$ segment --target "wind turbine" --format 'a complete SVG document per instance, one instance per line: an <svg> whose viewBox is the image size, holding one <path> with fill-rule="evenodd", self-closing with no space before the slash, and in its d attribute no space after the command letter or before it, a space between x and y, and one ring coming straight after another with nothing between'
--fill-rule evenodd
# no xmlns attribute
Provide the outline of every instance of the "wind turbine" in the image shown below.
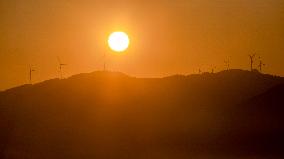
<svg viewBox="0 0 284 159"><path fill-rule="evenodd" d="M251 71L253 71L253 67L254 59L256 55L257 54L251 54L250 56L249 54L251 68Z"/></svg>
<svg viewBox="0 0 284 159"><path fill-rule="evenodd" d="M262 60L260 56L259 59L259 63L258 68L259 66L259 71L262 72L262 67L265 66L265 65Z"/></svg>
<svg viewBox="0 0 284 159"><path fill-rule="evenodd" d="M199 71L198 69L199 74L202 74L202 71L199 67Z"/></svg>
<svg viewBox="0 0 284 159"><path fill-rule="evenodd" d="M58 62L59 64L60 78L63 79L62 68L68 64L66 64L62 63L59 57L57 57Z"/></svg>
<svg viewBox="0 0 284 159"><path fill-rule="evenodd" d="M33 70L31 66L29 66L29 81L31 85L32 83L32 73L35 72L34 68Z"/></svg>
<svg viewBox="0 0 284 159"><path fill-rule="evenodd" d="M230 60L229 59L224 61L226 69L229 70L230 68Z"/></svg>
<svg viewBox="0 0 284 159"><path fill-rule="evenodd" d="M214 66L213 65L211 72L212 73L214 73L216 68L218 67Z"/></svg>

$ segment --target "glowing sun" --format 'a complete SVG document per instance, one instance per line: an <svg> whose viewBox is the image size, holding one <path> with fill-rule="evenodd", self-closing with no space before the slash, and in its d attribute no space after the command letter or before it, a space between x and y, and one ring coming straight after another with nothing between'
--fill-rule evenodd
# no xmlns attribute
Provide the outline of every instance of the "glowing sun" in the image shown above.
<svg viewBox="0 0 284 159"><path fill-rule="evenodd" d="M130 42L128 35L126 33L122 32L114 32L109 36L108 40L108 44L111 49L116 52L122 52L126 50L129 46L129 40Z"/></svg>

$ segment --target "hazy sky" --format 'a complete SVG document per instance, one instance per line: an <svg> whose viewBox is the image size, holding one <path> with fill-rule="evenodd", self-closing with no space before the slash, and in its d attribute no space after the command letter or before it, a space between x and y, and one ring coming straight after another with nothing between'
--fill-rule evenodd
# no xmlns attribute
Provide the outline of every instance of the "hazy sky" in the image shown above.
<svg viewBox="0 0 284 159"><path fill-rule="evenodd" d="M262 57L267 66L263 69L267 73L276 74L284 76L284 0L278 0L99 0L0 0L0 90L23 84L28 82L28 66L32 65L36 71L33 76L35 82L58 77L58 66L56 57L59 56L63 62L69 64L64 69L64 77L83 72L90 72L103 69L103 54L107 52L107 69L115 71L120 71L133 76L144 77L157 77L180 73L187 74L197 72L200 67L203 71L208 71L215 65L218 71L224 69L224 60L230 57L232 68L249 69L248 54L255 52ZM111 52L106 44L108 35L117 29L128 33L131 39L131 44L129 49L126 53L119 55Z"/></svg>

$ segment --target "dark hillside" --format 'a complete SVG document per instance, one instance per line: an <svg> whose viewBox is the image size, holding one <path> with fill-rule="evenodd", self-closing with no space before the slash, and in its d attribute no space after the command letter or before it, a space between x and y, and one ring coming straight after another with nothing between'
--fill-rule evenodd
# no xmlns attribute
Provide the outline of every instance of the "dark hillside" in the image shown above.
<svg viewBox="0 0 284 159"><path fill-rule="evenodd" d="M253 72L238 70L231 70L212 74L206 73L201 75L179 76L174 76L163 78L134 78L121 73L109 72L98 72L76 75L64 80L55 79L32 85L27 85L0 92L0 126L1 130L0 158L9 159L21 159L48 158L58 159L67 158L71 159L84 158L119 159L174 158L198 158L198 156L208 156L205 158L236 158L240 156L272 156L281 155L280 147L283 142L275 139L282 137L283 106L283 78Z"/></svg>

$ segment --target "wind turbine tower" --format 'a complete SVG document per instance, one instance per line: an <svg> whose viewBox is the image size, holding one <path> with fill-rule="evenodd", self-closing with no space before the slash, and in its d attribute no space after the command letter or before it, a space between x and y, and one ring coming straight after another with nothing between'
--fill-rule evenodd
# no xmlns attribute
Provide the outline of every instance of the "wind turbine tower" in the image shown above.
<svg viewBox="0 0 284 159"><path fill-rule="evenodd" d="M229 59L224 61L226 69L229 70L230 68L230 60Z"/></svg>
<svg viewBox="0 0 284 159"><path fill-rule="evenodd" d="M202 71L199 67L199 71L198 69L199 74L202 74Z"/></svg>
<svg viewBox="0 0 284 159"><path fill-rule="evenodd" d="M256 54L251 54L253 55L249 55L250 61L251 71L253 71L253 65Z"/></svg>
<svg viewBox="0 0 284 159"><path fill-rule="evenodd" d="M29 83L32 84L32 73L35 72L34 68L33 70L31 66L29 66Z"/></svg>
<svg viewBox="0 0 284 159"><path fill-rule="evenodd" d="M64 79L63 78L62 68L68 64L66 64L62 63L59 57L57 57L57 58L59 65L59 69L60 73L59 71L60 75L60 79Z"/></svg>
<svg viewBox="0 0 284 159"><path fill-rule="evenodd" d="M214 66L213 65L211 72L211 73L215 73L215 69L218 67Z"/></svg>
<svg viewBox="0 0 284 159"><path fill-rule="evenodd" d="M259 63L258 68L259 66L259 71L262 72L262 67L265 66L265 65L262 60L260 56L259 59Z"/></svg>

